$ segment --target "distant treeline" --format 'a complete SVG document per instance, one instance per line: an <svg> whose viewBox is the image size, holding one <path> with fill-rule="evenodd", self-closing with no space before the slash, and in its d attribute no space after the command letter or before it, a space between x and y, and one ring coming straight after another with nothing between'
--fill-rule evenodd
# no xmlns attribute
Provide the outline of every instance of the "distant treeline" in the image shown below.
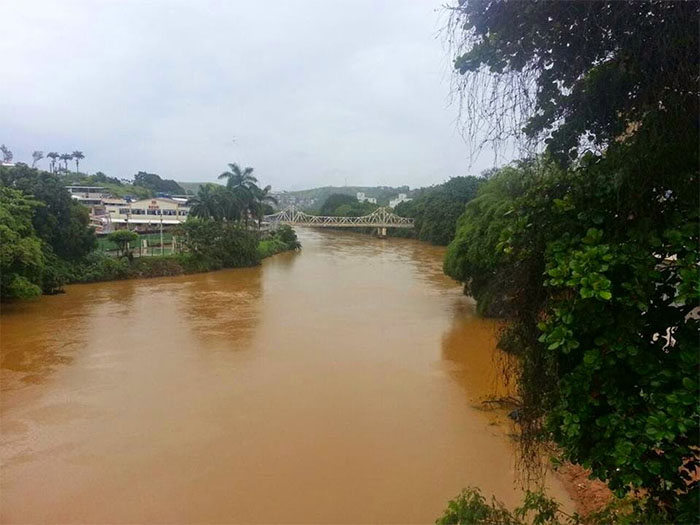
<svg viewBox="0 0 700 525"><path fill-rule="evenodd" d="M394 236L409 236L438 245L447 245L454 238L457 220L464 211L465 204L474 198L480 185L486 179L473 176L457 176L444 183L417 190L413 199L399 204L395 210L396 214L405 217L409 217L415 219L415 229L392 232Z"/></svg>
<svg viewBox="0 0 700 525"><path fill-rule="evenodd" d="M74 185L97 186L105 187L111 193L117 197L131 196L138 198L147 198L152 197L159 193L175 195L183 195L187 193L176 181L162 178L156 174L140 171L134 175L133 180L111 177L99 171L92 175L68 172L57 175L65 185Z"/></svg>
<svg viewBox="0 0 700 525"><path fill-rule="evenodd" d="M415 228L390 230L389 235L413 238L439 245L447 245L454 238L457 220L464 211L466 203L476 196L478 187L486 179L473 176L461 176L452 178L444 183L425 188L421 188L413 191L414 198L396 206L395 213L401 216L415 219ZM369 215L382 204L375 204L358 201L355 194L341 193L334 193L329 195L315 212L320 215L344 216L355 217ZM370 232L371 229L364 228L359 230Z"/></svg>
<svg viewBox="0 0 700 525"><path fill-rule="evenodd" d="M313 199L315 203L313 206L306 206L307 210L311 213L317 212L319 207L332 195L344 195L354 197L360 192L365 193L366 197L372 197L377 199L377 204L381 206L385 206L400 193L410 193L409 186L389 187L391 186L376 186L372 187L362 186L345 186L339 187L327 186L323 187L303 190L284 192L282 195L282 199L293 197L299 202L309 201Z"/></svg>

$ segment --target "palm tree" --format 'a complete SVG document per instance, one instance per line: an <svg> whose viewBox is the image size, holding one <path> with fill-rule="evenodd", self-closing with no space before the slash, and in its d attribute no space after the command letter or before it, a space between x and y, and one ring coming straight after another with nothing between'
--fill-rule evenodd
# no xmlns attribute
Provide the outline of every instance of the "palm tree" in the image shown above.
<svg viewBox="0 0 700 525"><path fill-rule="evenodd" d="M13 154L5 144L1 144L3 145L0 145L0 152L2 152L3 158L3 162L6 163L11 163L13 158Z"/></svg>
<svg viewBox="0 0 700 525"><path fill-rule="evenodd" d="M43 158L44 158L44 154L43 151L37 150L32 153L32 156L33 160L32 167L33 169L35 167L37 162Z"/></svg>
<svg viewBox="0 0 700 525"><path fill-rule="evenodd" d="M274 196L270 194L271 186L269 184L264 188L257 187L254 191L254 200L255 198L253 216L258 220L258 226L259 228L264 215L265 205L269 203L277 205L279 201Z"/></svg>
<svg viewBox="0 0 700 525"><path fill-rule="evenodd" d="M247 227L249 216L255 212L255 192L261 190L257 185L257 178L252 175L254 169L250 167L241 168L238 164L234 163L228 164L230 171L226 171L219 175L218 179L227 179L226 187L234 196L238 209L239 213L242 213L244 221Z"/></svg>
<svg viewBox="0 0 700 525"><path fill-rule="evenodd" d="M205 184L200 187L197 196L193 197L187 203L191 207L190 214L195 217L207 219L222 220L226 214L225 205L225 200L221 194L225 189L212 184Z"/></svg>
<svg viewBox="0 0 700 525"><path fill-rule="evenodd" d="M72 157L75 161L76 165L76 174L78 174L79 170L79 161L85 158L83 152L77 150L72 153Z"/></svg>
<svg viewBox="0 0 700 525"><path fill-rule="evenodd" d="M252 175L254 168L248 167L242 169L237 163L228 163L230 170L219 175L218 179L227 179L227 189L234 190L242 188L249 190L254 186L257 186L257 178Z"/></svg>
<svg viewBox="0 0 700 525"><path fill-rule="evenodd" d="M47 157L51 159L50 167L50 171L53 173L55 170L56 161L59 157L60 155L56 152L51 152L47 154Z"/></svg>
<svg viewBox="0 0 700 525"><path fill-rule="evenodd" d="M64 169L67 173L68 169L68 161L72 159L72 155L70 154L65 153L59 156L62 161L64 161Z"/></svg>

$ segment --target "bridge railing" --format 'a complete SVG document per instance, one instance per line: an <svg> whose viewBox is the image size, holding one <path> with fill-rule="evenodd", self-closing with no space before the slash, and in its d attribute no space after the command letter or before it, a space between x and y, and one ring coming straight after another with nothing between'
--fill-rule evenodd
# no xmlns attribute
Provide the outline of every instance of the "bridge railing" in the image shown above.
<svg viewBox="0 0 700 525"><path fill-rule="evenodd" d="M410 218L401 217L393 213L388 208L382 207L365 216L356 217L340 216L319 216L308 214L298 210L292 206L273 214L264 216L264 221L272 224L281 223L325 227L351 227L414 228L414 220Z"/></svg>

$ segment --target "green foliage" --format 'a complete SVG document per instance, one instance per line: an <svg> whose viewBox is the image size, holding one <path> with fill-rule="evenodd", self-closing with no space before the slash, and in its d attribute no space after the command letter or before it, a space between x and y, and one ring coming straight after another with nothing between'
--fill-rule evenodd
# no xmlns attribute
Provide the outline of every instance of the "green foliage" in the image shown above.
<svg viewBox="0 0 700 525"><path fill-rule="evenodd" d="M205 219L191 218L180 227L178 235L182 235L184 245L186 250L195 257L201 260L211 262L212 265L225 268L239 267L255 265L259 262L257 236L252 232L248 231L235 223Z"/></svg>
<svg viewBox="0 0 700 525"><path fill-rule="evenodd" d="M523 431L528 439L553 439L562 447L565 458L589 467L621 495L632 489L644 489L650 496L648 503L669 513L667 519L678 518L696 503L697 483L689 475L698 463L699 392L698 320L691 314L699 301L698 198L690 189L698 180L689 175L686 191L663 192L663 205L652 218L633 210L637 203L619 197L631 191L621 173L612 179L602 163L595 162L566 173L541 161L516 169L504 169L483 186L478 198L468 205L446 257L445 268L449 274L467 283L466 288L479 302L497 299L505 305L500 308L514 315L511 326L500 345L521 355L520 389Z"/></svg>
<svg viewBox="0 0 700 525"><path fill-rule="evenodd" d="M41 294L41 278L45 263L41 240L36 236L32 222L33 213L40 203L24 195L19 191L0 186L0 299L33 297Z"/></svg>
<svg viewBox="0 0 700 525"><path fill-rule="evenodd" d="M95 251L78 261L72 262L67 270L67 281L74 283L85 283L112 280L117 280L124 279L129 277L129 263L127 259L114 257L99 251Z"/></svg>
<svg viewBox="0 0 700 525"><path fill-rule="evenodd" d="M418 239L441 245L446 245L454 238L457 220L464 210L464 205L475 197L478 188L483 179L471 176L455 177L442 184L420 190L420 194L411 201L400 203L395 210L398 215L415 219L415 234Z"/></svg>
<svg viewBox="0 0 700 525"><path fill-rule="evenodd" d="M455 9L466 50L454 63L461 74L477 83L492 74L495 98L485 111L502 137L510 110L526 114L525 134L536 140L546 137L547 152L562 170L535 164L522 195L504 195L502 204L505 211L491 235L475 212L465 214L445 268L473 289L483 270L497 283L489 284L514 315L505 345L520 355L521 422L525 446L542 439L555 439L567 459L588 466L618 494L641 490L649 513L669 522L697 521L699 481L688 473L700 466L698 391L699 350L697 314L700 259L698 252L699 99L700 37L696 28L700 7L697 2L627 1L609 2L463 2ZM517 99L510 87L532 84L534 99ZM484 262L478 266L477 251L484 250Z"/></svg>
<svg viewBox="0 0 700 525"><path fill-rule="evenodd" d="M387 206L390 200L395 197L399 193L409 193L411 189L407 186L394 187L384 186L365 187L363 186L341 186L339 187L329 186L310 189L284 192L285 196L295 198L297 202L308 202L313 200L316 205L308 208L306 211L313 214L320 214L318 209L332 194L342 194L356 198L357 192L363 192L368 197L376 197L378 206Z"/></svg>
<svg viewBox="0 0 700 525"><path fill-rule="evenodd" d="M342 206L347 206L348 210L359 203L356 197L352 195L343 194L339 193L335 193L328 196L319 209L319 215L327 216L334 215L340 215L335 211Z"/></svg>
<svg viewBox="0 0 700 525"><path fill-rule="evenodd" d="M301 248L301 244L298 240L295 230L289 225L280 225L278 229L274 232L274 236L278 239L284 243L290 248L287 249L297 249Z"/></svg>
<svg viewBox="0 0 700 525"><path fill-rule="evenodd" d="M505 525L575 525L584 523L578 515L570 516L561 511L558 504L541 492L526 492L522 505L511 512L500 502L493 498L489 504L477 488L469 488L464 490L453 500L449 501L448 506L443 515L435 521L437 525L471 525L482 524Z"/></svg>
<svg viewBox="0 0 700 525"><path fill-rule="evenodd" d="M120 257L129 255L131 253L130 246L131 243L135 243L139 239L139 235L135 232L126 229L122 230L117 230L112 232L107 235L107 240L117 246L117 249Z"/></svg>
<svg viewBox="0 0 700 525"><path fill-rule="evenodd" d="M284 251L289 251L290 249L286 243L277 238L270 238L272 239L261 240L258 246L258 254L261 260L263 259Z"/></svg>
<svg viewBox="0 0 700 525"><path fill-rule="evenodd" d="M27 195L31 195L43 205L36 208L32 221L38 237L48 244L57 256L64 259L77 259L92 251L97 244L93 229L89 225L89 214L87 209L74 201L64 187L64 183L59 176L30 168L24 164L12 168L0 167L0 185L20 190Z"/></svg>
<svg viewBox="0 0 700 525"><path fill-rule="evenodd" d="M511 315L513 310L509 300L514 268L504 262L504 252L500 248L502 232L513 221L511 216L516 199L522 196L527 186L534 181L538 170L554 168L541 163L522 162L514 166L504 168L491 176L489 180L481 185L475 198L467 203L464 213L459 218L455 238L449 245L445 256L444 269L446 274L465 283L465 292L476 299L479 313L489 316L504 317Z"/></svg>
<svg viewBox="0 0 700 525"><path fill-rule="evenodd" d="M180 195L185 194L185 190L175 181L170 179L162 179L159 175L140 171L134 175L134 185L146 188L155 193L162 193Z"/></svg>
<svg viewBox="0 0 700 525"><path fill-rule="evenodd" d="M320 208L318 214L326 216L337 216L360 217L370 214L379 207L366 201L362 202L358 201L356 197L349 195L339 193L330 195ZM362 230L360 227L358 230Z"/></svg>
<svg viewBox="0 0 700 525"><path fill-rule="evenodd" d="M281 225L277 230L271 233L270 238L261 240L258 246L258 252L260 259L265 258L280 252L300 249L301 245L297 238L296 234L292 227L288 225Z"/></svg>
<svg viewBox="0 0 700 525"><path fill-rule="evenodd" d="M251 219L260 222L264 215L272 211L269 203L277 203L276 199L270 194L271 186L267 186L263 188L258 187L257 180L252 174L254 170L250 167L243 168L232 162L229 166L230 170L219 175L219 179L227 179L226 187L214 184L207 184L199 186L198 194L190 200L191 210L191 215L196 218L243 222L247 227Z"/></svg>
<svg viewBox="0 0 700 525"><path fill-rule="evenodd" d="M631 129L639 127L654 135L657 141L679 142L696 150L698 145L684 130L697 129L698 93L697 72L700 68L700 36L697 30L700 6L697 2L640 1L635 0L584 2L482 2L461 0L453 12L456 17L454 25L466 51L455 59L455 69L468 79L486 85L483 75L489 75L494 91L482 99L469 117L490 120L490 135L495 141L512 132L518 134L522 128L532 138L545 138L551 155L558 160L574 159L585 150L606 148ZM530 82L534 99L517 95ZM629 143L640 144L647 139L630 134Z"/></svg>
<svg viewBox="0 0 700 525"><path fill-rule="evenodd" d="M130 264L128 274L130 278L146 278L181 275L188 272L188 257L185 255L152 256L140 257L134 259Z"/></svg>

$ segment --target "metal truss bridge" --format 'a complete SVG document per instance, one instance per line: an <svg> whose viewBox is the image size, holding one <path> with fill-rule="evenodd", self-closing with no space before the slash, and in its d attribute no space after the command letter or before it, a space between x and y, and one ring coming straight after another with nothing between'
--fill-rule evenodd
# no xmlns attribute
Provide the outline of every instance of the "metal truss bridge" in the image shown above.
<svg viewBox="0 0 700 525"><path fill-rule="evenodd" d="M280 224L285 224L314 227L330 227L334 228L353 227L366 227L377 228L377 233L381 236L386 236L386 228L414 228L414 219L401 217L393 213L389 208L383 207L378 208L369 215L357 217L331 216L321 216L311 215L298 210L292 206L272 215L266 215L263 220L273 226Z"/></svg>

